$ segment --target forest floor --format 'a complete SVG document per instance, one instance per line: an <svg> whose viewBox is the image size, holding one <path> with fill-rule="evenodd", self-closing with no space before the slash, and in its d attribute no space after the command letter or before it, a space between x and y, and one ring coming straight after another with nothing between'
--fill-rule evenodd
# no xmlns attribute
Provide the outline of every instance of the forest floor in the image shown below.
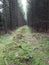
<svg viewBox="0 0 49 65"><path fill-rule="evenodd" d="M31 32L31 30L28 26L25 26L18 28L16 31L9 35L9 34L0 35L0 65L49 65L49 36L44 33L39 33Z"/></svg>

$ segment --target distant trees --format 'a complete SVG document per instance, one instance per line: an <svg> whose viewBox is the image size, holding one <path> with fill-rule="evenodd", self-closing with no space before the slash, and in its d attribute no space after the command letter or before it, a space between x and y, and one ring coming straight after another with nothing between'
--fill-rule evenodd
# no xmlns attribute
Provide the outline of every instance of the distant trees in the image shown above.
<svg viewBox="0 0 49 65"><path fill-rule="evenodd" d="M25 23L25 21L22 13L20 8L19 7L18 0L3 0L3 6L2 19L4 24L4 28L7 33L7 29L11 29L11 30L16 28L18 26L24 25ZM20 2L20 4L21 4L21 3Z"/></svg>
<svg viewBox="0 0 49 65"><path fill-rule="evenodd" d="M17 24L18 26L17 15L18 8L17 5L17 0L3 0L3 19L5 31L7 31L7 29L12 29L16 28Z"/></svg>
<svg viewBox="0 0 49 65"><path fill-rule="evenodd" d="M10 15L9 8L9 4L8 0L3 0L3 20L5 32L7 32L8 27L10 19L9 13Z"/></svg>
<svg viewBox="0 0 49 65"><path fill-rule="evenodd" d="M28 13L27 13L27 18L28 18L28 25L29 25L37 29L37 30L39 30L39 28L41 28L41 27L44 28L45 27L47 29L47 24L49 24L49 1L48 0L27 0L28 1ZM2 0L3 3L3 13L2 13L2 19L4 24L4 28L7 33L7 29L15 29L16 28L16 26L21 26L21 25L27 24L25 22L24 18L23 18L24 15L22 14L20 7L18 6L18 2L17 2L18 0ZM20 4L21 4L21 3ZM45 26L46 26L46 27Z"/></svg>
<svg viewBox="0 0 49 65"><path fill-rule="evenodd" d="M49 9L48 6L49 3L48 0L32 0L28 1L29 6L28 11L28 22L30 23L27 23L38 31L39 29L40 31L42 27L43 31L45 28L47 31L47 26L49 22L49 18L48 13L49 12L48 9Z"/></svg>
<svg viewBox="0 0 49 65"><path fill-rule="evenodd" d="M17 19L18 15L18 9L17 5L18 7L17 0L9 0L9 6L10 18L10 26L11 24L10 28L12 29L15 28L18 24L18 17Z"/></svg>

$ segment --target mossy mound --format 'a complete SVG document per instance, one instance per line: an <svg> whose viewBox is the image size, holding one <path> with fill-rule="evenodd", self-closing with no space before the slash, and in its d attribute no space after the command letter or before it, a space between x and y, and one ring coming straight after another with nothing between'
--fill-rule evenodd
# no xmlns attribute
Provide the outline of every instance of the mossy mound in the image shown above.
<svg viewBox="0 0 49 65"><path fill-rule="evenodd" d="M5 48L3 50L3 58L2 56L4 63L3 65L49 65L49 63L48 62L49 60L47 61L45 60L48 59L49 59L49 43L49 38L46 38L46 36L40 33L37 33L31 32L30 28L28 26L24 26L22 27L17 29L14 34L12 43L5 45Z"/></svg>

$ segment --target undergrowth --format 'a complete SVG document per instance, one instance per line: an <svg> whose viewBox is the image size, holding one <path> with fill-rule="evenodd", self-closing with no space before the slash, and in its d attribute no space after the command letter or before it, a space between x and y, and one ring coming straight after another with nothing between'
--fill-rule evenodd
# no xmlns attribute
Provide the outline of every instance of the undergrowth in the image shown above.
<svg viewBox="0 0 49 65"><path fill-rule="evenodd" d="M44 35L40 33L36 33L32 32L31 31L27 26L23 26L25 27L22 27L14 32L14 36L13 37L12 42L10 42L10 43L5 45L5 46L2 50L2 54L0 58L0 65L49 65L49 38L48 38Z"/></svg>

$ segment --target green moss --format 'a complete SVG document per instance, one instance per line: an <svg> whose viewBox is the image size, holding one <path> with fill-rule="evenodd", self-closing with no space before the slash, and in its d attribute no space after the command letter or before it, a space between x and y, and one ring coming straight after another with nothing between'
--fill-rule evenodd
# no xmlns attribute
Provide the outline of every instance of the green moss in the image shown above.
<svg viewBox="0 0 49 65"><path fill-rule="evenodd" d="M30 27L25 26L24 27L18 28L11 36L7 35L1 36L0 39L0 46L1 44L4 45L0 47L0 58L1 56L0 61L0 65L11 65L9 64L16 65L49 65L45 60L45 58L48 58L49 60L49 38L45 37L46 36L40 33L31 33L30 29L28 28Z"/></svg>

